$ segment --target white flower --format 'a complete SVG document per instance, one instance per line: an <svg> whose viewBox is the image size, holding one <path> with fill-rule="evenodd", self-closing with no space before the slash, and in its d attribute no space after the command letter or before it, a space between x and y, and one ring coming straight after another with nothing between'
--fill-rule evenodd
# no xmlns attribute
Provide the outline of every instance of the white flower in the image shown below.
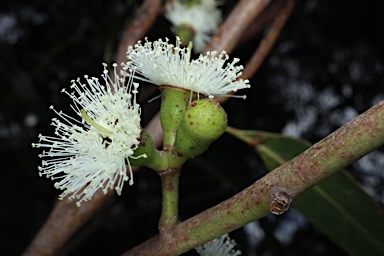
<svg viewBox="0 0 384 256"><path fill-rule="evenodd" d="M185 3L181 3L180 0L175 0L166 4L166 11L165 15L168 20L173 24L173 29L181 25L188 25L192 29L195 34L193 39L194 47L195 52L202 52L210 39L210 35L217 29L221 20L221 11L217 7L217 0L202 0L200 4L196 3L191 6Z"/></svg>
<svg viewBox="0 0 384 256"><path fill-rule="evenodd" d="M240 59L233 59L233 61L225 64L229 57L224 51L219 54L216 52L207 52L205 56L200 55L198 59L190 61L191 48L180 48L180 40L178 37L175 45L168 43L168 38L164 41L160 39L152 43L147 41L142 45L140 41L133 47L128 47L127 56L129 61L124 65L125 75L130 77L134 77L157 85L169 85L186 89L194 92L203 94L212 98L219 95L225 95L230 91L236 92L237 90L250 87L248 80L237 79L242 73L243 65L236 66ZM144 78L136 76L136 74L141 74ZM246 96L239 96L244 98Z"/></svg>
<svg viewBox="0 0 384 256"><path fill-rule="evenodd" d="M226 234L209 242L201 246L196 248L196 251L202 256L236 256L241 255L241 251L233 249L236 245L236 242L229 237L228 234Z"/></svg>
<svg viewBox="0 0 384 256"><path fill-rule="evenodd" d="M58 198L62 199L70 194L70 199L77 199L79 207L82 201L90 200L95 192L100 188L106 193L108 188L113 189L120 195L125 181L129 181L130 185L133 184L131 167L128 158L133 158L134 150L138 147L141 130L140 123L140 107L136 102L136 97L138 85L130 79L127 86L123 86L124 81L116 75L116 64L114 64L115 76L114 82L108 75L107 65L103 63L104 67L103 77L104 83L100 83L97 78L85 77L87 84L82 84L79 79L73 81L70 88L74 91L69 93L63 88L62 92L66 93L75 103L70 107L83 119L79 121L61 111L54 110L53 106L49 107L61 118L53 118L51 125L55 127L55 136L47 136L39 135L39 142L31 146L38 148L47 148L38 156L45 159L39 169L39 176L44 175L49 178L60 181L55 183L55 187L64 191ZM127 175L127 164L131 176ZM144 154L139 157L146 157Z"/></svg>

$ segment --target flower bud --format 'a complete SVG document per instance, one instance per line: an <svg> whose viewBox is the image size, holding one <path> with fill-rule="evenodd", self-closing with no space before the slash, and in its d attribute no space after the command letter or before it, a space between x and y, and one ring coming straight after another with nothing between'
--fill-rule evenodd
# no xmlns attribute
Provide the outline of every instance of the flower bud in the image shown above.
<svg viewBox="0 0 384 256"><path fill-rule="evenodd" d="M195 32L191 26L187 24L179 24L175 29L175 34L179 37L181 42L185 42L183 43L186 44L189 42L193 41L193 39L196 33Z"/></svg>
<svg viewBox="0 0 384 256"><path fill-rule="evenodd" d="M210 144L218 138L225 132L227 125L227 117L226 113L219 103L216 102L209 99L194 100L188 107L183 116L183 118L177 130L175 148L178 156L189 157L193 157L202 153L208 148Z"/></svg>
<svg viewBox="0 0 384 256"><path fill-rule="evenodd" d="M196 93L180 88L172 86L167 86L161 85L160 89L162 97L162 100L160 112L160 118L164 136L164 151L167 151L172 148L174 143L176 134L176 130L180 123L182 119L184 113L187 108L188 104L191 100L196 98Z"/></svg>

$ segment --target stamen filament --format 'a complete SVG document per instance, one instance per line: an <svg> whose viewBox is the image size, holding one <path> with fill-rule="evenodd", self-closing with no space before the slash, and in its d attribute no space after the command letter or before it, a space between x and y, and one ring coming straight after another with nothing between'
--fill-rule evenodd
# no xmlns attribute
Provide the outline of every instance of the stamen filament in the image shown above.
<svg viewBox="0 0 384 256"><path fill-rule="evenodd" d="M191 55L191 51L193 47L193 45L192 41L189 41L189 43L187 47L186 60L186 69L187 71L189 66Z"/></svg>
<svg viewBox="0 0 384 256"><path fill-rule="evenodd" d="M112 133L112 132L100 125L91 119L87 114L85 110L86 109L81 109L81 115L84 120L99 131L106 134L111 135Z"/></svg>

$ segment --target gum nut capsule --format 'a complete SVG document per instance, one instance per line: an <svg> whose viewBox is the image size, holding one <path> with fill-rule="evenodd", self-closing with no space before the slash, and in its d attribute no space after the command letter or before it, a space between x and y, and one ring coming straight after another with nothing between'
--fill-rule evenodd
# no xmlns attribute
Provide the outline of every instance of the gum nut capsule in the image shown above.
<svg viewBox="0 0 384 256"><path fill-rule="evenodd" d="M208 148L210 144L218 138L225 132L227 125L227 117L226 113L219 103L209 99L203 99L191 102L184 114L183 118L177 130L175 146L178 154L182 154L184 156L193 157L202 153Z"/></svg>

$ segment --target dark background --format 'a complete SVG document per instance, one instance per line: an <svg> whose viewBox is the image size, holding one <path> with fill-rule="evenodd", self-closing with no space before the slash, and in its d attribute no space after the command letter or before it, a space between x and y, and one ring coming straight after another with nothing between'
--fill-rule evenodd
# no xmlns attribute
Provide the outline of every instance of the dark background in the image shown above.
<svg viewBox="0 0 384 256"><path fill-rule="evenodd" d="M84 75L99 76L102 70L102 62L112 62L122 27L126 24L139 5L141 1L90 1L60 0L50 1L33 0L29 1L3 1L0 5L0 144L1 166L0 193L0 247L2 255L20 255L48 216L58 194L50 180L38 177L38 151L31 149L30 143L37 141L37 133L52 134L49 124L53 114L47 109L52 103L60 109L68 110L69 100L58 91L70 85L70 80ZM383 88L384 26L384 1L363 1L303 0L297 2L295 9L272 52L256 75L251 79L252 89L241 92L247 94L247 100L232 99L225 104L231 126L247 129L256 129L288 134L316 142L384 98ZM135 185L126 189L121 197L116 196L100 209L96 214L61 251L59 255L118 255L157 233L157 223L160 211L160 180L151 170L143 170L134 175ZM229 197L252 183L266 172L255 152L243 143L225 134L203 155L189 161L182 172L180 213L183 220ZM232 233L244 255L326 255L343 253L293 209L280 217L270 216ZM366 190L382 203L384 202L384 155L379 149L348 168L361 182ZM256 36L235 50L231 56L241 58L243 65L259 42L261 36ZM172 35L169 31L169 23L160 16L149 35L150 39ZM143 123L148 122L159 102L149 103L142 101ZM228 1L220 7L226 16L236 1Z"/></svg>

